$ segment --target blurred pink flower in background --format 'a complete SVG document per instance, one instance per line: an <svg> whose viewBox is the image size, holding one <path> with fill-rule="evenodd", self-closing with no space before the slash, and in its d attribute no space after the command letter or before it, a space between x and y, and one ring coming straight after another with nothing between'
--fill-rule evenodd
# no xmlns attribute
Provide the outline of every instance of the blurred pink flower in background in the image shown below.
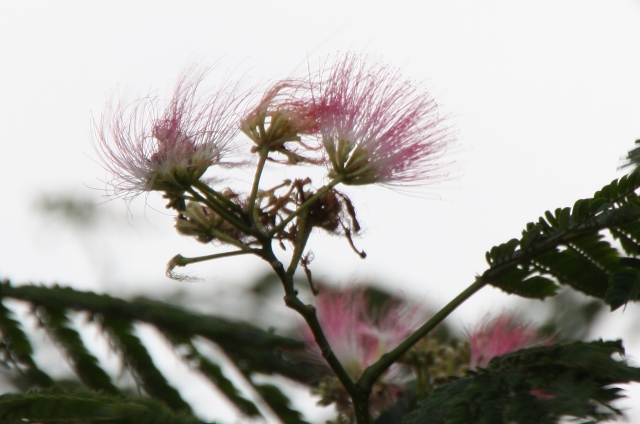
<svg viewBox="0 0 640 424"><path fill-rule="evenodd" d="M183 182L192 182L201 177L208 167L221 161L239 130L237 122L237 109L242 98L235 94L234 86L226 86L208 97L198 98L196 92L208 70L186 72L179 81L169 104L163 111L159 111L157 97L147 97L128 105L117 104L105 112L95 128L95 142L96 148L106 170L114 177L109 183L114 195L131 198L144 191L179 189Z"/></svg>
<svg viewBox="0 0 640 424"><path fill-rule="evenodd" d="M441 158L453 141L452 133L431 94L420 90L414 81L402 79L397 70L381 64L370 65L365 58L360 58L353 54L348 54L326 70L319 73L314 86L314 112L318 119L318 131L327 154L333 176L342 174L344 183L356 185L378 183L389 185L438 181L446 177Z"/></svg>
<svg viewBox="0 0 640 424"><path fill-rule="evenodd" d="M351 377L355 380L359 378L365 368L373 364L385 353L394 348L416 329L425 318L425 313L419 308L398 300L390 300L377 307L371 307L365 289L356 287L340 291L323 288L315 299L318 318L333 351ZM305 340L310 349L318 354L320 361L322 356L308 327L304 324L302 331Z"/></svg>
<svg viewBox="0 0 640 424"><path fill-rule="evenodd" d="M540 337L538 333L538 329L531 325L526 323L518 323L514 316L507 314L503 314L490 320L487 315L476 328L469 332L470 350L470 368L474 369L478 367L486 367L493 358L507 354L522 349L536 346L549 344L551 340Z"/></svg>
<svg viewBox="0 0 640 424"><path fill-rule="evenodd" d="M367 367L373 364L384 354L394 348L416 329L425 319L425 311L418 307L396 299L390 299L378 306L372 306L364 288L353 287L343 290L331 290L324 287L316 297L316 306L317 316L332 350L352 380L357 381ZM396 363L383 374L374 386L370 398L371 413L375 417L397 400L403 393L411 371L408 367ZM352 411L351 400L342 386L336 380L332 383L321 385L317 392L321 397L320 404L328 405L334 403L339 413L347 417ZM308 347L314 356L314 361L326 366L322 355L308 326L302 325L301 331Z"/></svg>

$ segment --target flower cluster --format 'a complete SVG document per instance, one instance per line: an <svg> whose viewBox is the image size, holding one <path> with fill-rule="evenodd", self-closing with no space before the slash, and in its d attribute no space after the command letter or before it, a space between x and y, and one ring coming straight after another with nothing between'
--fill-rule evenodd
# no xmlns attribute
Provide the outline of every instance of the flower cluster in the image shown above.
<svg viewBox="0 0 640 424"><path fill-rule="evenodd" d="M442 157L451 142L451 132L433 97L410 80L403 79L396 69L349 54L337 59L335 63L301 78L290 78L274 83L254 106L246 107L252 96L237 91L235 86L222 87L209 96L201 96L198 89L206 72L191 71L180 79L166 108L161 111L157 97L149 97L131 105L118 104L105 113L96 129L96 147L105 167L113 176L110 184L114 195L129 199L145 191L163 191L169 207L177 211L176 231L204 243L221 242L235 250L189 259L179 255L169 262L168 273L173 276L173 267L229 256L249 254L259 256L272 266L282 281L288 300L297 296L292 276L300 265L311 281L309 263L313 255L306 247L311 233L316 229L346 237L353 249L363 258L367 255L355 247L351 237L361 229L352 201L336 186L373 184L394 185L428 183L442 179ZM423 317L422 311L403 302L389 301L373 310L363 290L353 289L340 292L324 290L316 299L318 317L331 347L351 379L357 380L365 369L376 362L414 331ZM241 132L253 143L247 153L258 157L254 160L239 160L238 165L255 164L254 179L248 192L229 187L217 187L222 178L217 176L215 184L203 179L213 166L229 164L229 153L240 150L234 141ZM378 412L391 404L402 392L411 369L403 364L396 364L387 369L374 385L370 400ZM289 166L306 164L321 167L329 181L318 189L310 178L288 178L279 183L265 188L262 178L268 162ZM333 379L326 402L337 402L340 411L353 410L350 397L342 387L345 376L340 373L341 380ZM286 269L271 250L274 242L286 249L285 241L291 246L291 262ZM307 328L306 337L316 353L320 351ZM298 311L304 315L307 309L298 307Z"/></svg>
<svg viewBox="0 0 640 424"><path fill-rule="evenodd" d="M345 237L355 252L363 258L367 255L355 247L352 238L360 229L353 204L347 196L334 187L341 185L429 183L440 179L441 159L451 141L451 133L432 96L409 80L402 79L397 70L348 53L333 64L303 78L288 78L274 83L254 106L246 106L251 100L249 93L239 93L236 85L227 85L207 96L200 95L199 88L207 71L192 70L181 77L166 108L160 110L158 98L148 97L132 104L117 104L105 113L95 129L95 145L105 167L113 176L109 184L114 195L130 199L144 191L160 191L168 201L167 207L177 211L176 227L178 232L206 243L216 241L247 250L269 239L304 244L314 228ZM226 187L215 187L203 177L212 166L230 164L229 154L240 149L233 143L241 131L254 143L249 153L258 154L258 163L251 193L245 193ZM317 190L309 178L288 179L270 188L262 187L260 179L267 160L286 165L311 164L328 168L329 183ZM240 159L236 164L248 165L252 160ZM213 180L225 180L220 173Z"/></svg>
<svg viewBox="0 0 640 424"><path fill-rule="evenodd" d="M386 66L368 64L366 60L348 54L319 77L315 85L318 93L314 97L313 107L318 119L318 131L330 165L332 176L341 176L345 184L358 185L376 183L389 184L422 182L442 179L440 158L451 140L449 128L445 125L435 100L428 92L421 92L413 81L401 79L398 71Z"/></svg>
<svg viewBox="0 0 640 424"><path fill-rule="evenodd" d="M420 402L433 393L431 400L405 418L411 420L455 414L467 395L484 403L486 381L513 381L513 373L496 373L520 353L502 362L494 358L552 341L539 336L537 329L505 313L493 319L484 318L478 326L468 332L468 341L455 342L429 335L449 313L472 294L494 280L482 276L427 322L424 309L395 298L376 304L365 289L354 287L344 290L316 289L309 266L314 256L307 243L315 229L344 237L363 259L367 255L356 248L351 237L362 230L352 200L337 188L341 184L356 186L375 184L395 187L439 182L446 177L444 156L453 141L452 132L435 99L412 80L404 79L397 69L349 53L306 77L282 79L267 88L258 103L250 105L251 93L239 93L236 85L225 85L206 97L198 92L207 70L188 72L180 78L170 101L162 110L156 97L148 97L131 104L117 104L106 111L95 130L95 145L107 171L113 175L109 183L113 194L130 199L143 192L160 191L176 213L175 228L179 233L203 243L221 243L231 250L197 257L175 256L168 264L168 275L177 278L172 269L194 263L240 255L254 255L267 262L282 283L286 305L300 314L307 324L301 330L311 357L326 368L327 376L316 388L323 405L336 404L340 422L369 423L371 417L380 417L383 411L402 415L403 404ZM252 145L237 165L254 165L254 178L247 191L232 187L220 187L221 176L204 177L218 165L230 165L230 155L240 150L234 140L243 133ZM560 405L564 402L565 378L555 381L532 381L517 377L517 386L502 392L519 404L533 400ZM579 396L583 406L598 402L617 413L607 402L618 397L598 382L598 393L590 388ZM303 268L315 297L315 307L300 300L295 275ZM297 168L288 177L265 188L264 178L273 164ZM320 188L308 175L295 175L302 165L318 166L324 175ZM478 378L479 384L465 382L437 390L453 376ZM449 412L438 412L433 404L444 400ZM608 344L609 352L623 352L620 343ZM623 371L621 382L635 380L630 371ZM275 245L288 253L275 254ZM465 411L462 420L474 421ZM290 263L281 262L287 255Z"/></svg>
<svg viewBox="0 0 640 424"><path fill-rule="evenodd" d="M288 156L294 162L307 158L291 154L283 145L289 141L301 142L301 136L308 136L312 142L303 145L308 148L318 141L325 154L320 161L330 168L329 177L340 179L343 184L360 185L377 183L390 185L434 181L443 178L441 158L452 140L451 132L434 99L427 91L421 91L413 81L402 79L397 70L384 65L369 63L366 58L360 58L354 55L346 55L331 66L306 79L281 81L268 91L259 105L249 112L243 126L245 133L258 145L265 145ZM271 119L269 127L264 127L267 116Z"/></svg>
<svg viewBox="0 0 640 424"><path fill-rule="evenodd" d="M117 104L105 113L96 129L96 145L105 167L113 176L111 183L115 194L132 197L143 191L175 191L198 180L209 167L221 162L230 149L231 142L241 130L254 142L253 153L265 148L270 152L284 154L288 164L307 162L326 165L330 170L329 176L345 184L359 185L376 183L392 185L434 182L443 178L441 158L452 141L451 132L433 97L410 80L402 79L396 69L348 54L330 66L304 78L283 80L271 85L257 105L247 108L242 119L238 118L240 105L250 97L247 93L241 94L224 87L210 97L197 97L196 92L206 72L189 72L179 80L172 99L164 111L158 111L158 98L148 97L130 105Z"/></svg>
<svg viewBox="0 0 640 424"><path fill-rule="evenodd" d="M104 114L96 130L96 146L105 168L114 176L110 184L115 195L131 198L143 191L167 191L184 190L184 186L196 182L210 166L221 163L230 149L230 143L239 132L235 121L242 98L234 93L233 87L223 87L212 96L202 98L197 96L197 90L207 71L193 72L184 74L177 83L172 99L162 113L158 109L159 100L155 97L147 97L128 105L118 104Z"/></svg>

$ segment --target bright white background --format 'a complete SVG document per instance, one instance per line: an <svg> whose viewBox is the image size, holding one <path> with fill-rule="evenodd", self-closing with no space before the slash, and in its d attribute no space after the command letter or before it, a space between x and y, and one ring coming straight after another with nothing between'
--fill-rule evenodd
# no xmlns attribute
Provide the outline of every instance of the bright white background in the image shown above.
<svg viewBox="0 0 640 424"><path fill-rule="evenodd" d="M195 255L211 253L213 249L176 236L157 196L134 201L128 209L119 199L101 205L101 228L82 231L43 220L36 207L38 197L68 192L101 202L106 174L96 162L91 139L92 116L98 119L107 101L123 94L130 99L152 92L168 97L179 74L192 63L219 64L213 75L243 75L250 85L306 70L306 66L347 51L363 52L402 68L404 75L425 83L452 116L461 141L454 153L456 178L446 184L430 186L422 196L408 196L378 187L350 190L366 232L356 243L370 255L362 262L342 239L313 238L314 272L326 280L345 283L353 279L383 281L388 287L434 306L443 304L473 281L475 275L485 270L484 252L494 245L518 236L525 223L536 219L544 210L571 205L577 198L586 197L617 176L618 161L640 136L640 1L454 1L380 2L363 1L279 2L149 1L125 2L20 1L0 3L0 199L0 276L18 282L60 283L119 294L152 293L162 298L178 293L195 298L217 291L224 282L249 280L265 268L254 259L225 260L191 269L205 281L193 285L164 278L164 264L175 254ZM483 313L510 307L511 298L488 287L449 319L456 325L469 325ZM631 358L640 358L640 337L628 318L637 314L635 305L616 313L594 338L625 336ZM630 416L640 423L640 410Z"/></svg>

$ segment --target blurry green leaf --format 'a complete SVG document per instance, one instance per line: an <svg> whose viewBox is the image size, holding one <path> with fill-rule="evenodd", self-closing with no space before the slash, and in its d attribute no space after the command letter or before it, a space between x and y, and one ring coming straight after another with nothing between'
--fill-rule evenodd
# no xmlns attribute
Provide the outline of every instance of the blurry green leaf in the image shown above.
<svg viewBox="0 0 640 424"><path fill-rule="evenodd" d="M416 408L416 400L415 391L409 389L402 397L389 408L381 413L374 422L374 424L402 424L405 418L410 412Z"/></svg>
<svg viewBox="0 0 640 424"><path fill-rule="evenodd" d="M80 336L76 330L72 328L67 315L61 310L46 309L40 306L38 313L42 324L46 327L53 339L57 341L59 346L65 351L77 375L86 386L94 390L103 392L107 394L115 394L119 393L118 389L113 385L110 378L104 370L99 366L98 361L86 348Z"/></svg>
<svg viewBox="0 0 640 424"><path fill-rule="evenodd" d="M127 365L139 382L147 394L162 401L175 411L190 411L190 407L182 398L177 390L169 384L164 376L157 368L153 362L147 350L138 337L134 334L134 330L130 322L121 318L113 317L103 317L101 324L112 340L112 344L123 356Z"/></svg>
<svg viewBox="0 0 640 424"><path fill-rule="evenodd" d="M620 389L612 385L640 381L640 370L612 357L625 352L620 341L610 342L597 341L588 343L580 342L524 349L492 360L486 368L470 373L468 377L440 386L412 413L404 420L404 424L529 423L555 423L562 417L572 417L597 421L610 419L621 414L611 403L621 397Z"/></svg>
<svg viewBox="0 0 640 424"><path fill-rule="evenodd" d="M76 374L86 387L102 393L118 394L118 390L90 352L68 318L69 312L78 311L88 313L90 319L102 326L115 349L146 393L174 410L189 413L190 407L154 364L146 347L135 334L134 324L144 323L154 326L173 344L188 364L206 377L246 416L260 416L258 408L241 393L225 375L221 366L200 353L192 341L199 336L217 344L249 381L254 374L278 374L303 382L315 381L322 371L296 357L305 345L300 341L279 336L249 324L190 312L170 304L144 299L129 301L105 295L59 287L13 286L6 280L0 286L0 298L16 299L30 304L32 310L69 360ZM6 363L15 363L30 380L26 390L32 386L47 387L54 382L37 368L32 358L33 351L29 339L0 300L0 329L3 335L0 351L7 359ZM299 413L288 406L288 399L274 388L264 388L278 414L295 421ZM69 387L78 387L79 382L73 381Z"/></svg>
<svg viewBox="0 0 640 424"><path fill-rule="evenodd" d="M636 171L640 165L640 140L635 140L636 147L627 153L627 157L623 161L620 167L621 169L629 167L634 171Z"/></svg>
<svg viewBox="0 0 640 424"><path fill-rule="evenodd" d="M260 412L254 403L244 397L231 381L225 375L222 369L219 365L214 363L208 358L200 353L190 338L181 335L165 334L167 338L174 346L177 351L180 351L180 356L184 358L187 365L197 370L216 386L224 396L244 414L251 417L261 416Z"/></svg>
<svg viewBox="0 0 640 424"><path fill-rule="evenodd" d="M94 223L98 215L98 209L93 201L80 198L72 194L61 194L59 195L44 195L37 201L36 205L42 213L55 216L60 219L69 223L85 226Z"/></svg>
<svg viewBox="0 0 640 424"><path fill-rule="evenodd" d="M124 424L199 424L200 422L189 414L173 412L161 403L148 398L136 397L107 396L100 394L87 392L77 393L64 393L56 390L40 392L32 392L24 394L7 394L0 396L0 422L7 423L40 423L44 424L63 423L76 423L91 424L95 423Z"/></svg>
<svg viewBox="0 0 640 424"><path fill-rule="evenodd" d="M283 422L289 424L310 424L304 420L299 412L291 408L289 399L282 393L278 387L270 384L256 384L254 386L262 397Z"/></svg>
<svg viewBox="0 0 640 424"><path fill-rule="evenodd" d="M640 274L636 271L623 271L613 275L611 278L611 285L608 290L605 297L605 301L613 311L626 304L630 301L640 299Z"/></svg>
<svg viewBox="0 0 640 424"><path fill-rule="evenodd" d="M50 387L53 383L52 379L43 371L37 366L32 357L33 349L28 338L22 329L20 323L12 318L12 312L0 301L0 331L2 335L1 347L7 357L6 362L19 366L25 370L23 371L28 388L33 386L40 387Z"/></svg>
<svg viewBox="0 0 640 424"><path fill-rule="evenodd" d="M180 307L162 302L145 299L138 299L130 301L92 292L80 291L65 287L14 286L6 281L0 284L0 297L16 299L47 308L58 308L66 310L86 312L95 317L114 317L131 322L143 322L153 325L163 333L168 333L193 336L200 336L217 344L231 357L244 364L247 370L269 374L279 374L297 381L304 382L316 379L321 375L315 366L298 361L295 367L291 367L291 359L297 352L303 352L304 343L298 340L280 336L248 323L207 315L190 312Z"/></svg>

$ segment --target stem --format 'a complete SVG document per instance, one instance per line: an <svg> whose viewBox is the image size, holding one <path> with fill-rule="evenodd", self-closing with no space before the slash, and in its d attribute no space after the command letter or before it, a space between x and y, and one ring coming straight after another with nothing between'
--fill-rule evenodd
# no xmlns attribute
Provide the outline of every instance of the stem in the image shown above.
<svg viewBox="0 0 640 424"><path fill-rule="evenodd" d="M399 345L391 351L382 356L377 362L366 369L358 381L357 384L362 391L369 393L377 379L394 363L405 353L422 338L425 336L439 324L452 312L460 305L488 283L481 277L477 277L475 282L462 292L439 311L430 319L417 330L413 333Z"/></svg>
<svg viewBox="0 0 640 424"><path fill-rule="evenodd" d="M253 253L254 249L251 248L244 244L240 241L230 236L229 236L214 228L209 228L210 233L216 238L220 240L228 243L238 248L243 251L247 251L249 253Z"/></svg>
<svg viewBox="0 0 640 424"><path fill-rule="evenodd" d="M257 217L254 216L255 210L255 205L257 198L261 176L268 156L269 150L267 146L263 146L261 150L260 149L260 154L253 183L248 205L248 214L254 221L254 225L257 225L258 221Z"/></svg>
<svg viewBox="0 0 640 424"><path fill-rule="evenodd" d="M285 219L279 224L270 231L268 235L269 237L273 237L276 234L282 230L298 215L309 207L318 200L318 199L329 191L343 180L343 175L339 175L325 186L320 189L297 209L293 212Z"/></svg>
<svg viewBox="0 0 640 424"><path fill-rule="evenodd" d="M186 190L193 195L195 199L206 204L208 206L217 214L219 215L226 221L232 225L239 230L246 234L251 234L251 229L244 223L235 215L231 212L218 203L217 204L218 200L203 196L195 190L190 187Z"/></svg>
<svg viewBox="0 0 640 424"><path fill-rule="evenodd" d="M292 279L302 256L313 227L307 225L307 217L301 217L297 222L297 231L293 254L288 268L286 272Z"/></svg>
<svg viewBox="0 0 640 424"><path fill-rule="evenodd" d="M190 264L202 262L216 259L226 257L234 256L239 255L256 253L255 248L250 250L241 250L221 253L197 257L185 257L179 254L175 256L169 261L168 268L172 269L176 267L184 267Z"/></svg>
<svg viewBox="0 0 640 424"><path fill-rule="evenodd" d="M229 209L234 211L240 213L244 212L242 208L238 205L234 203L228 198L218 192L214 190L205 183L199 180L192 185L197 188L209 199L218 201L226 205Z"/></svg>
<svg viewBox="0 0 640 424"><path fill-rule="evenodd" d="M271 245L265 244L262 250L262 258L269 263L283 284L285 292L284 298L286 306L298 312L305 320L312 332L325 360L347 392L353 401L356 415L357 424L369 424L369 417L368 404L369 392L362 390L350 377L332 350L317 317L315 307L303 303L297 296L292 275L285 271L283 264L279 261L273 252Z"/></svg>

